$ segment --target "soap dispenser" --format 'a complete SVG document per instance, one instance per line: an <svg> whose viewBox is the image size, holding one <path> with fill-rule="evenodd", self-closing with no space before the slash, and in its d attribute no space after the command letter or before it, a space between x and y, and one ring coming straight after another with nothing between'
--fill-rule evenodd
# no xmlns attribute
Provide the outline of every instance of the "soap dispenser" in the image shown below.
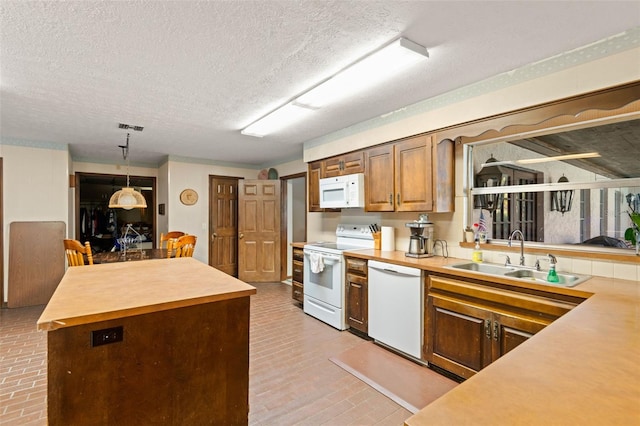
<svg viewBox="0 0 640 426"><path fill-rule="evenodd" d="M482 262L483 260L483 253L480 247L478 238L475 238L475 245L474 249L472 253L472 261L475 262Z"/></svg>
<svg viewBox="0 0 640 426"><path fill-rule="evenodd" d="M554 255L548 254L549 261L550 265L547 277L547 281L551 283L557 283L559 282L559 278L557 274L556 267L557 260L556 259Z"/></svg>

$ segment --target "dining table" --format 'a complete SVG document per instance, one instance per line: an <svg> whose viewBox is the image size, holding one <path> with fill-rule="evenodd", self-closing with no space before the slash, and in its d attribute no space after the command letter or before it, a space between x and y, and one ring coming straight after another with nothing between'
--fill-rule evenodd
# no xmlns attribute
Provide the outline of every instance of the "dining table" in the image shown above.
<svg viewBox="0 0 640 426"><path fill-rule="evenodd" d="M93 260L94 264L99 264L121 262L146 260L159 259L163 259L167 258L167 249L161 248L151 248L149 249L130 249L125 252L123 251L110 251L97 253L93 254Z"/></svg>

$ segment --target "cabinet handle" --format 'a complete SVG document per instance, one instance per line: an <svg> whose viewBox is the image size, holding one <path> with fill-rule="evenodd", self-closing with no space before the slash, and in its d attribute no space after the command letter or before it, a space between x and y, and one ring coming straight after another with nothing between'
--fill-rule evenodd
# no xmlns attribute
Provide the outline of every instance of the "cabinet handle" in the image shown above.
<svg viewBox="0 0 640 426"><path fill-rule="evenodd" d="M485 321L485 333L487 338L490 339L491 339L491 320L487 319Z"/></svg>
<svg viewBox="0 0 640 426"><path fill-rule="evenodd" d="M361 288L362 286L358 284L354 283L350 283L351 286L357 288Z"/></svg>
<svg viewBox="0 0 640 426"><path fill-rule="evenodd" d="M499 340L499 325L498 321L494 321L493 336L494 340L497 341Z"/></svg>
<svg viewBox="0 0 640 426"><path fill-rule="evenodd" d="M392 205L393 203L393 195L394 194L390 193L389 198L389 204Z"/></svg>
<svg viewBox="0 0 640 426"><path fill-rule="evenodd" d="M401 203L400 199L400 195L398 192L397 197L397 205L400 205Z"/></svg>
<svg viewBox="0 0 640 426"><path fill-rule="evenodd" d="M343 160L342 160L338 163L340 163L340 170L345 170L345 165L343 164L345 164Z"/></svg>

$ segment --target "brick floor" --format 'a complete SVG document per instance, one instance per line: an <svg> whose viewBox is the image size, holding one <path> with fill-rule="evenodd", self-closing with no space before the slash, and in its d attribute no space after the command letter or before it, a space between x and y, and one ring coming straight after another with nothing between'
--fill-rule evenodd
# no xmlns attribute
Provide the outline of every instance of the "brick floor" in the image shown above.
<svg viewBox="0 0 640 426"><path fill-rule="evenodd" d="M290 298L290 286L278 283L259 283L257 295L251 297L249 425L401 425L411 413L331 362L330 357L362 343L362 339L348 332L341 332L305 314ZM46 425L46 333L36 331L35 323L44 308L43 306L0 310L0 425Z"/></svg>

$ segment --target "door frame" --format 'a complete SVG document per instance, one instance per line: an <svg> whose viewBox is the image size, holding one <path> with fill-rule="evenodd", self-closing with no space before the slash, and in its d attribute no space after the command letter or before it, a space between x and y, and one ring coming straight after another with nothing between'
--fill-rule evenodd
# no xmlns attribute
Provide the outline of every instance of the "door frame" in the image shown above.
<svg viewBox="0 0 640 426"><path fill-rule="evenodd" d="M73 175L74 199L75 206L74 211L74 239L79 239L80 231L80 194L81 190L80 185L80 177L85 176L111 178L117 177L119 178L128 177L126 175L103 173L79 172L75 172L75 175ZM152 200L150 208L153 209L152 221L153 231L153 237L154 247L159 247L157 239L159 238L157 223L158 208L156 208L157 202L157 178L154 176L133 176L129 175L129 178L140 179L152 179ZM68 231L68 237L72 237L71 236Z"/></svg>
<svg viewBox="0 0 640 426"><path fill-rule="evenodd" d="M304 185L305 191L305 213L304 217L305 239L306 241L307 229L307 218L306 209L308 193L307 178L307 171L280 177L281 183L281 251L280 280L282 281L288 278L287 274L289 258L288 255L287 238L289 230L287 225L288 219L287 210L287 206L289 199L287 188L288 181L292 179L303 178L305 179Z"/></svg>

